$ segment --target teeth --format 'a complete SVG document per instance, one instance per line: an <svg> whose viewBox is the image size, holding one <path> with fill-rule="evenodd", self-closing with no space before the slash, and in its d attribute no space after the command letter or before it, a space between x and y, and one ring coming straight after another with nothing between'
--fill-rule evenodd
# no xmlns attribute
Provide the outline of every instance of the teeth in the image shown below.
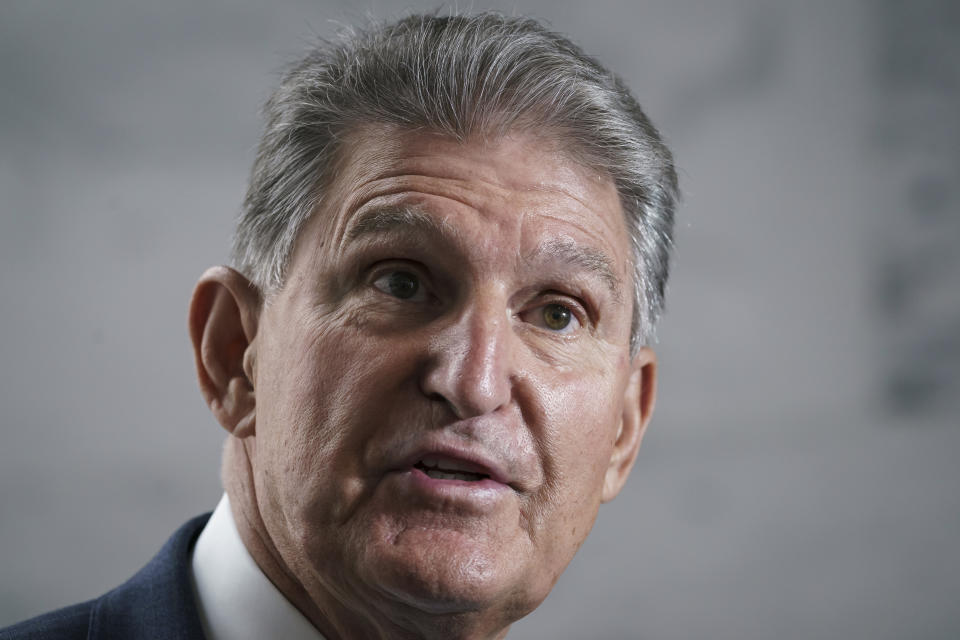
<svg viewBox="0 0 960 640"><path fill-rule="evenodd" d="M487 474L480 473L468 468L466 463L458 463L457 461L433 456L427 456L415 465L415 466L432 478L437 479L450 479L466 481L478 481L487 477Z"/></svg>

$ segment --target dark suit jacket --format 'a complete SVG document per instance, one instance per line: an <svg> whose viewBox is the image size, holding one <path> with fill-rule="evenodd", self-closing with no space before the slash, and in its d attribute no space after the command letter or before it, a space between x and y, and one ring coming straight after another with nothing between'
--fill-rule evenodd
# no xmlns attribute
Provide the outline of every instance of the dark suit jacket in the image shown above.
<svg viewBox="0 0 960 640"><path fill-rule="evenodd" d="M205 640L192 586L190 564L192 546L209 518L207 514L187 522L169 539L157 555L130 580L99 598L45 614L0 631L0 640Z"/></svg>

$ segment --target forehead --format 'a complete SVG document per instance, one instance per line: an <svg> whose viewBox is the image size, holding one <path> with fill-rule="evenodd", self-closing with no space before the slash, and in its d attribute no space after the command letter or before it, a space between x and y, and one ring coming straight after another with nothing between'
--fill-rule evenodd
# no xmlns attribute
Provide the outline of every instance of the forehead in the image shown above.
<svg viewBox="0 0 960 640"><path fill-rule="evenodd" d="M628 278L630 260L627 233L618 193L608 175L579 163L564 152L556 136L516 133L491 139L478 137L461 142L433 132L405 130L386 125L367 125L345 135L329 185L316 214L298 240L298 244L323 245L328 256L339 253L358 235L358 227L382 228L385 221L434 219L437 228L467 233L469 243L481 238L516 248L522 256L542 253L546 244L582 247L594 256L605 256L617 278ZM404 207L426 214L412 217L391 215Z"/></svg>

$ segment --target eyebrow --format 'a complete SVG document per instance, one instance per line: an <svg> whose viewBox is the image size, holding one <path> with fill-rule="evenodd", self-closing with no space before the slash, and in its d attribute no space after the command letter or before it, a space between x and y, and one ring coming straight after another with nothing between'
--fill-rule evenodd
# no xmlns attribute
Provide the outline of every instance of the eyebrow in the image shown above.
<svg viewBox="0 0 960 640"><path fill-rule="evenodd" d="M622 283L613 270L611 260L602 252L589 246L583 246L568 238L556 238L540 245L534 256L546 255L552 259L579 267L595 275L605 283L611 294L618 303L622 301Z"/></svg>
<svg viewBox="0 0 960 640"><path fill-rule="evenodd" d="M415 207L404 206L371 209L361 213L353 220L346 233L346 238L352 241L366 236L400 232L413 236L421 235L442 236L458 235L455 228ZM554 238L541 244L534 253L530 260L543 257L578 267L587 271L602 280L617 303L622 302L622 282L614 273L611 260L605 253L591 247L581 245L568 238Z"/></svg>

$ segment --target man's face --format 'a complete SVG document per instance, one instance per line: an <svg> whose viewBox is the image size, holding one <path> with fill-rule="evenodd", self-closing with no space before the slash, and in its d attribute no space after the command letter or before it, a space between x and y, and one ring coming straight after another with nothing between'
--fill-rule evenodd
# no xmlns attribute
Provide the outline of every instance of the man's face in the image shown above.
<svg viewBox="0 0 960 640"><path fill-rule="evenodd" d="M628 356L632 304L628 241L618 197L610 179L572 162L547 140L524 135L463 144L433 135L367 128L352 136L323 203L299 235L284 288L266 301L254 344L255 434L248 444L259 511L284 564L309 593L393 611L487 611L508 621L518 618L541 602L590 530L601 501L614 497L627 473L610 462L632 457L619 437L624 416L635 414L641 385L639 365Z"/></svg>

